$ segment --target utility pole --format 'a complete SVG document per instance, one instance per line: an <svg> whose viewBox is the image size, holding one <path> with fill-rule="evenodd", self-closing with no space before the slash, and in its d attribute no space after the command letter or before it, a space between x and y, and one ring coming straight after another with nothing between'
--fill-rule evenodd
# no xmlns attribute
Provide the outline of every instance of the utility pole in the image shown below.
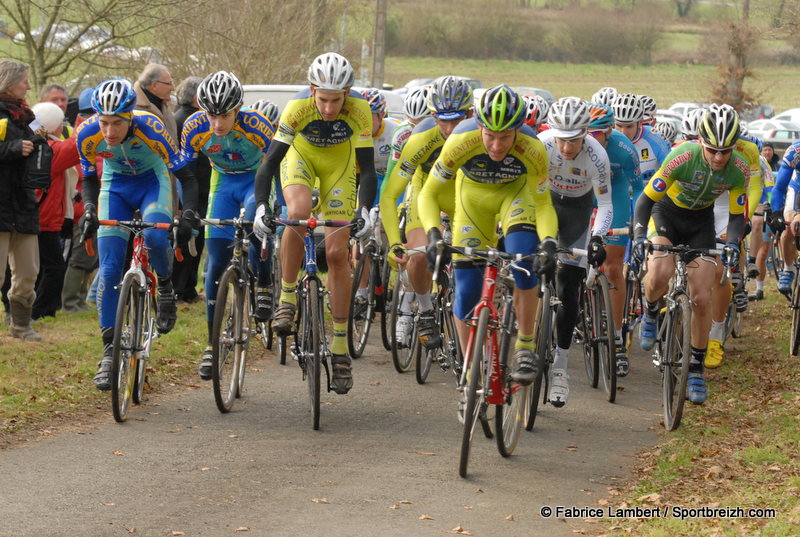
<svg viewBox="0 0 800 537"><path fill-rule="evenodd" d="M376 0L376 19L373 46L373 57L372 86L379 89L383 88L384 74L385 44L386 42L386 25L388 4L388 0Z"/></svg>

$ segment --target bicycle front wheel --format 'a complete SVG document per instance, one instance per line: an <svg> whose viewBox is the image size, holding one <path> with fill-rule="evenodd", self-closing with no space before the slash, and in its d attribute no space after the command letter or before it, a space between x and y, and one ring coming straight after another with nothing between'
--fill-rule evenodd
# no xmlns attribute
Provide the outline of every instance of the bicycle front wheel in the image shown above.
<svg viewBox="0 0 800 537"><path fill-rule="evenodd" d="M381 264L380 280L379 284L382 294L378 297L380 306L378 309L381 313L381 335L383 345L386 351L391 351L391 331L389 327L392 297L390 281L391 271L391 267L385 256Z"/></svg>
<svg viewBox="0 0 800 537"><path fill-rule="evenodd" d="M489 316L489 308L481 308L475 330L472 347L468 361L469 367L467 384L466 401L464 411L464 420L459 465L459 473L460 477L466 477L471 445L476 425L480 418L481 408L485 399L485 390L486 382L484 366L486 360L490 358L486 351L489 344L488 332Z"/></svg>
<svg viewBox="0 0 800 537"><path fill-rule="evenodd" d="M223 274L219 281L212 327L212 377L215 402L220 412L225 413L230 411L239 388L238 379L239 366L241 361L241 328L245 299L238 272L232 269L228 269Z"/></svg>
<svg viewBox="0 0 800 537"><path fill-rule="evenodd" d="M142 333L141 338L142 350L137 361L136 377L134 382L133 401L136 404L140 404L143 400L143 396L147 383L147 362L149 358L153 340L158 337L156 325L157 311L157 303L155 299L149 292L146 291L141 294L141 299L143 303Z"/></svg>
<svg viewBox="0 0 800 537"><path fill-rule="evenodd" d="M583 288L581 292L580 311L578 322L578 329L581 335L583 347L585 369L589 383L592 388L597 388L599 379L599 373L598 354L595 349L596 342L594 339L594 334L596 329L593 324L594 320L593 316L594 304L593 291Z"/></svg>
<svg viewBox="0 0 800 537"><path fill-rule="evenodd" d="M594 293L595 303L593 314L593 325L595 329L594 338L596 342L594 348L597 355L597 362L599 366L598 376L602 379L603 388L608 401L612 403L615 401L617 380L616 367L616 359L614 339L613 319L609 283L605 275L600 273L596 281L596 288Z"/></svg>
<svg viewBox="0 0 800 537"><path fill-rule="evenodd" d="M320 421L320 400L321 370L322 329L320 323L324 322L324 317L322 313L322 298L319 292L319 282L314 280L307 280L303 306L301 312L300 322L301 326L301 348L312 415L313 430L318 430Z"/></svg>
<svg viewBox="0 0 800 537"><path fill-rule="evenodd" d="M681 294L676 297L674 306L668 310L664 322L668 323L665 329L663 345L662 372L662 386L664 423L667 430L675 430L679 426L683 412L687 389L689 366L691 355L691 309L689 299L685 294Z"/></svg>
<svg viewBox="0 0 800 537"><path fill-rule="evenodd" d="M398 373L404 373L409 371L415 358L415 352L417 352L418 343L416 323L412 323L411 334L405 336L404 341L398 342L398 338L397 327L400 320L401 316L408 315L413 316L412 312L401 312L401 305L404 299L408 299L408 294L413 297L413 291L407 281L403 274L399 274L393 295L391 307L391 317L390 321L391 329L391 347L393 364Z"/></svg>
<svg viewBox="0 0 800 537"><path fill-rule="evenodd" d="M135 382L137 375L138 354L141 350L141 340L143 311L142 290L136 275L132 273L127 273L122 282L117 308L112 347L112 367L111 371L112 387L112 409L115 421L124 423L135 389Z"/></svg>
<svg viewBox="0 0 800 537"><path fill-rule="evenodd" d="M522 425L528 421L528 414L530 407L528 403L528 392L532 390L530 385L521 385L511 380L511 364L509 364L509 357L512 347L511 343L512 337L510 329L515 323L513 311L503 317L504 321L502 332L502 339L499 348L505 395L505 404L495 406L495 434L499 453L504 457L511 456L518 443Z"/></svg>
<svg viewBox="0 0 800 537"><path fill-rule="evenodd" d="M368 263L373 258L374 246L370 245L363 251L354 271L347 328L347 335L348 349L352 358L361 358L368 339L369 333L375 314L375 290L377 270L373 263ZM367 291L366 300L359 303L358 291L361 280L366 270L369 270L367 280Z"/></svg>
<svg viewBox="0 0 800 537"><path fill-rule="evenodd" d="M526 394L528 409L525 426L527 431L533 430L538 411L540 397L543 403L547 392L542 397L542 388L548 373L553 341L553 319L556 311L551 307L552 293L551 285L546 285L540 297L537 313L534 335L534 340L539 361L543 365L541 370L528 390Z"/></svg>
<svg viewBox="0 0 800 537"><path fill-rule="evenodd" d="M800 351L800 287L796 283L793 287L792 304L791 303L792 313L792 324L790 338L790 352L792 356L797 356Z"/></svg>

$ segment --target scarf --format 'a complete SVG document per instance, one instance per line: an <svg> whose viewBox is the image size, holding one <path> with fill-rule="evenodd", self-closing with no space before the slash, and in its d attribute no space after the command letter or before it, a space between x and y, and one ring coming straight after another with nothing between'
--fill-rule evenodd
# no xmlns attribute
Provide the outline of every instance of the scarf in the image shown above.
<svg viewBox="0 0 800 537"><path fill-rule="evenodd" d="M17 99L11 98L5 95L0 95L0 102L5 104L9 114L9 116L13 124L25 131L27 131L30 123L34 121L35 117L34 113L27 104L24 99Z"/></svg>
<svg viewBox="0 0 800 537"><path fill-rule="evenodd" d="M164 101L147 90L143 88L142 89L149 101L155 105L158 109L163 111L164 107Z"/></svg>

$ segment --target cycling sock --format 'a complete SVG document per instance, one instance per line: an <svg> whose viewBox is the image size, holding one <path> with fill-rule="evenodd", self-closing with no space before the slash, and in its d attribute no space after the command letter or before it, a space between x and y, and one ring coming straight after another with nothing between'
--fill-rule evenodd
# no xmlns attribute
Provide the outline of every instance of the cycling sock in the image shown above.
<svg viewBox="0 0 800 537"><path fill-rule="evenodd" d="M431 311L433 307L430 294L428 293L417 293L416 297L420 312L424 312Z"/></svg>
<svg viewBox="0 0 800 537"><path fill-rule="evenodd" d="M756 280L756 290L759 291L764 291L765 287L765 285L764 280Z"/></svg>
<svg viewBox="0 0 800 537"><path fill-rule="evenodd" d="M711 329L709 335L709 339L713 339L721 342L724 338L725 329L725 325L724 321L720 322L712 321Z"/></svg>
<svg viewBox="0 0 800 537"><path fill-rule="evenodd" d="M404 313L411 313L412 308L412 304L416 293L410 292L404 292L400 305L400 311Z"/></svg>
<svg viewBox="0 0 800 537"><path fill-rule="evenodd" d="M706 352L706 348L698 349L692 346L691 349L691 355L689 367L689 372L703 373L703 364Z"/></svg>
<svg viewBox="0 0 800 537"><path fill-rule="evenodd" d="M515 345L515 350L526 349L533 351L534 349L534 338L533 334L526 335L519 331Z"/></svg>
<svg viewBox="0 0 800 537"><path fill-rule="evenodd" d="M615 330L615 345L620 346L623 344L622 331L620 328L619 330Z"/></svg>
<svg viewBox="0 0 800 537"><path fill-rule="evenodd" d="M361 288L357 289L356 296L359 297L363 298L367 298L368 292L368 287L363 287L365 288Z"/></svg>
<svg viewBox="0 0 800 537"><path fill-rule="evenodd" d="M792 273L796 273L796 269L794 265L792 265L794 264L784 263L784 271Z"/></svg>
<svg viewBox="0 0 800 537"><path fill-rule="evenodd" d="M289 283L285 281L281 281L281 293L279 303L287 303L297 305L297 298L296 294L297 288L297 282Z"/></svg>
<svg viewBox="0 0 800 537"><path fill-rule="evenodd" d="M347 322L337 322L333 321L333 341L331 350L333 354L337 354L340 355L348 353L347 338Z"/></svg>
<svg viewBox="0 0 800 537"><path fill-rule="evenodd" d="M658 311L659 311L659 307L658 302L654 302L646 301L646 313L651 317L657 317Z"/></svg>
<svg viewBox="0 0 800 537"><path fill-rule="evenodd" d="M568 356L569 349L565 349L559 346L556 346L555 356L554 357L553 368L556 369L567 370Z"/></svg>

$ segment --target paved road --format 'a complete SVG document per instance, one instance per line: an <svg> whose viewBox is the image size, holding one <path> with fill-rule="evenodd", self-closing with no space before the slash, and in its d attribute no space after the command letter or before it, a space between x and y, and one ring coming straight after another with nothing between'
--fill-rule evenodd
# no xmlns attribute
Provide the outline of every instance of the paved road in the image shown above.
<svg viewBox="0 0 800 537"><path fill-rule="evenodd" d="M396 375L388 352L371 345L365 357L355 363L355 387L348 396L324 395L320 431L312 431L305 390L297 364L281 367L270 353L249 372L247 398L237 402L233 412L223 416L216 410L210 385L183 389L177 394L154 394L145 406L132 408L129 423L117 425L109 414L107 422L0 452L0 537L47 536L210 536L239 535L338 537L446 535L458 528L474 536L574 536L573 529L590 528L583 520L543 519L539 514L541 506L594 506L618 480L625 478L637 451L657 441L659 403L658 374L643 356L637 356L614 406L605 402L599 392L586 387L579 348L573 349L570 371L573 391L569 404L561 409L543 408L534 433L524 433L514 457L501 459L493 441L475 437L468 480L458 478L457 467L461 430L455 416L456 398L450 374L432 371L429 385L418 386L412 374Z"/></svg>

